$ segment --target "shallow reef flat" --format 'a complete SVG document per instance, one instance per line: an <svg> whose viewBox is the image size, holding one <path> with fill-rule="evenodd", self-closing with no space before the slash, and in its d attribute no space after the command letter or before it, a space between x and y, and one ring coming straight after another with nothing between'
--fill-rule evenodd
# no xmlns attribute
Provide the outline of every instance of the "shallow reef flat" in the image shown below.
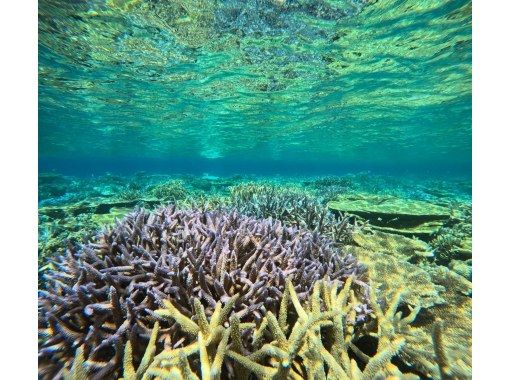
<svg viewBox="0 0 510 380"><path fill-rule="evenodd" d="M331 210L345 212L359 216L369 220L372 226L383 231L393 233L404 234L410 236L429 237L437 233L443 225L445 221L451 218L456 218L456 210L451 210L444 206L441 206L434 203L417 200L404 199L393 196L382 196L378 195L356 194L358 195L340 196L334 200L329 202L328 206Z"/></svg>
<svg viewBox="0 0 510 380"><path fill-rule="evenodd" d="M471 375L471 213L470 188L465 181L419 180L362 174L324 177L231 177L137 174L129 177L110 175L92 178L74 178L51 173L41 175L39 183L39 328L39 369L41 378L121 378L128 379L198 378L217 379L287 378L374 379L397 378L468 379Z"/></svg>

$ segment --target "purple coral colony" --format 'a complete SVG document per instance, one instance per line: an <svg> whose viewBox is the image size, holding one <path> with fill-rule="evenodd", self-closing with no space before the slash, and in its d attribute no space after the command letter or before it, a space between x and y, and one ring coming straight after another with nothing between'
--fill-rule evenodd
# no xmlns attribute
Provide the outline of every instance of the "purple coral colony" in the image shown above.
<svg viewBox="0 0 510 380"><path fill-rule="evenodd" d="M165 306L163 300L170 300L179 312L190 318L196 313L193 300L198 300L204 308L206 317L211 317L218 303L225 304L233 300L232 310L242 323L253 322L257 325L269 311L276 315L280 308L287 278L291 280L300 301L308 302L315 283L320 280L345 282L348 277L354 278L353 290L361 301L351 324L357 326L366 319L368 290L366 269L353 256L343 254L329 238L302 228L284 225L278 220L253 218L234 211L217 210L209 211L182 211L171 205L151 213L141 210L132 213L109 230L102 231L93 242L70 249L55 261L56 269L46 274L46 289L40 291L40 328L43 339L39 350L41 378L60 378L71 368L78 347L82 347L88 363L89 373L96 378L117 378L122 372L122 356L128 339L134 348L135 361L140 361L155 322L161 324L156 351L169 347L174 349L187 344L189 339L178 324L161 318L155 311ZM248 331L242 338L245 351L249 352L253 338Z"/></svg>

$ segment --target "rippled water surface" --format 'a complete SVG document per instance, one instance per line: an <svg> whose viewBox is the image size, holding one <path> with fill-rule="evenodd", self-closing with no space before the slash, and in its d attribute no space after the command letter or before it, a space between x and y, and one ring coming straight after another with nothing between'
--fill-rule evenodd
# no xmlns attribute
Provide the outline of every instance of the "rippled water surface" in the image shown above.
<svg viewBox="0 0 510 380"><path fill-rule="evenodd" d="M199 376L235 379L248 376L311 378L330 377L433 379L471 379L472 214L471 205L471 1L455 0L39 0L39 168L38 195L39 379L58 379L70 373L79 377L110 378L145 376L178 376L192 372Z"/></svg>
<svg viewBox="0 0 510 380"><path fill-rule="evenodd" d="M94 165L109 171L114 165L149 169L157 165L195 170L228 167L232 170L252 166L298 168L407 168L411 170L469 170L471 159L471 1L363 0L316 1L264 0L235 1L231 0L164 1L132 0L83 1L41 0L39 4L39 65L40 121L39 142L40 165L45 168Z"/></svg>

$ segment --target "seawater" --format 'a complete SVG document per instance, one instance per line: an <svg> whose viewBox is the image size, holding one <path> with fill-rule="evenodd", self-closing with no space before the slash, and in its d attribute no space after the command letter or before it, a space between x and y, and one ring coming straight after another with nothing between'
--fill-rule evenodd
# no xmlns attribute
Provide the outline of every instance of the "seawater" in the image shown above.
<svg viewBox="0 0 510 380"><path fill-rule="evenodd" d="M386 308L395 292L403 291L395 321L421 308L409 331L398 331L398 337L405 336L405 347L393 356L393 369L422 378L471 378L471 0L39 0L39 247L40 329L40 378L57 378L71 368L84 331L92 331L93 313L74 308L75 313L65 313L66 304L41 301L52 292L62 300L77 287L72 275L55 273L66 266L55 264L61 254L76 255L84 244L94 243L130 213L173 203L185 210L194 208L230 210L241 198L261 207L252 217L283 218L294 227L319 231L320 212L348 229L344 237L331 242L340 253L350 253L366 266L380 305ZM356 346L363 354L345 353L360 364L374 354L375 325L353 325ZM97 368L114 363L107 378L120 378L122 364L112 362L113 346L94 354ZM119 277L118 287L121 303L129 296ZM55 315L63 320L64 338L45 339L61 333ZM88 285L102 287L103 277L95 275ZM116 318L105 328L94 322L109 337ZM134 238L120 241L131 250ZM124 264L110 273L122 270L130 272ZM444 336L444 345L431 337ZM68 296L84 302L82 285L80 297ZM293 368L304 368L298 359ZM153 322L144 316L142 325ZM196 360L191 370L199 372ZM372 337L362 335L371 329Z"/></svg>
<svg viewBox="0 0 510 380"><path fill-rule="evenodd" d="M417 173L470 175L471 159L471 1L352 0L332 1L135 1L74 1L44 0L39 2L39 161L41 171L56 170L72 174L94 174L137 171L206 173L319 174L355 172L366 170L388 173Z"/></svg>

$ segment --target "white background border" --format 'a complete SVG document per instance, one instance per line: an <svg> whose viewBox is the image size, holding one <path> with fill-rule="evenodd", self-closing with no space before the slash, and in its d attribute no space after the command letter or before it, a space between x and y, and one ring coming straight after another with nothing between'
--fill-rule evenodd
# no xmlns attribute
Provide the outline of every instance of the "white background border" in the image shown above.
<svg viewBox="0 0 510 380"><path fill-rule="evenodd" d="M0 329L0 379L37 379L37 241L37 156L38 152L37 133L37 1L23 1L3 2L0 13L1 87L0 162L1 167L0 188L0 295Z"/></svg>

